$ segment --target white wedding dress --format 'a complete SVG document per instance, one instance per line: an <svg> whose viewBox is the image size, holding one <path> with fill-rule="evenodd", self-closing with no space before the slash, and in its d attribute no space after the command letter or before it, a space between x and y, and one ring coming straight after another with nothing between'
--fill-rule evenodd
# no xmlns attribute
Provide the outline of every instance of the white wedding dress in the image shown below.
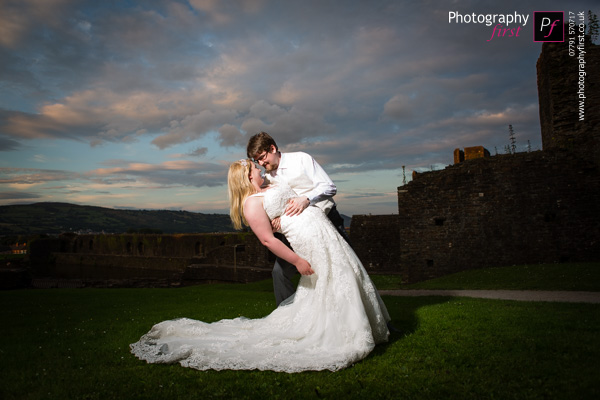
<svg viewBox="0 0 600 400"><path fill-rule="evenodd" d="M203 370L211 369L218 370L226 369L247 370L251 369L281 371L290 373L311 370L338 370L349 366L367 356L377 343L388 341L387 323L390 319L386 308L373 284L355 253L339 234L321 209L309 206L301 215L292 217L282 216L287 201L296 194L286 185L279 185L257 195L264 195L264 207L270 219L281 216L281 230L297 253L308 261L315 273L301 278L295 295L284 302L269 315L259 319L238 318L209 323L185 318L161 322L156 325L136 343L130 345L132 354L150 363L179 363L183 366Z"/></svg>

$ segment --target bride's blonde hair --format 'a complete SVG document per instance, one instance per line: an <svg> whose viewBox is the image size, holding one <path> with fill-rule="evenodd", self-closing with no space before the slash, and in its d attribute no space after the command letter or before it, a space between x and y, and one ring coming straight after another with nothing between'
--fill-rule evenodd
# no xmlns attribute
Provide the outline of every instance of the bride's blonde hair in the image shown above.
<svg viewBox="0 0 600 400"><path fill-rule="evenodd" d="M230 217L235 229L240 229L244 226L242 224L248 225L243 213L243 206L245 199L256 191L249 178L252 160L248 159L242 159L231 164L228 173L228 195L230 206Z"/></svg>

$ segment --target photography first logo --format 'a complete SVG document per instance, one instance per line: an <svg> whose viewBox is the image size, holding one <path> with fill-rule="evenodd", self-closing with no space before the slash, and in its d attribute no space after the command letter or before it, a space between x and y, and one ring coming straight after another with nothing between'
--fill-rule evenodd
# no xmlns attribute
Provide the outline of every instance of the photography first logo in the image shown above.
<svg viewBox="0 0 600 400"><path fill-rule="evenodd" d="M534 42L564 42L564 11L537 11L533 13L534 29Z"/></svg>
<svg viewBox="0 0 600 400"><path fill-rule="evenodd" d="M529 15L516 12L509 14L478 14L474 13L468 14L462 14L457 11L449 11L449 23L465 23L484 24L488 27L494 25L489 39L487 39L488 42L496 37L500 38L509 37L519 37L521 29L526 26L529 16ZM509 26L514 23L522 25L515 27L517 28Z"/></svg>

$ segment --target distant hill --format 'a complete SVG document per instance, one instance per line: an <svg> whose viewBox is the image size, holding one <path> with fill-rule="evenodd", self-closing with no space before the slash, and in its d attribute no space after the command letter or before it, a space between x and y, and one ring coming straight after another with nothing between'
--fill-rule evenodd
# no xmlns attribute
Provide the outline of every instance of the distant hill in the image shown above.
<svg viewBox="0 0 600 400"><path fill-rule="evenodd" d="M65 232L88 232L123 233L129 231L161 232L166 234L177 233L195 233L228 232L234 231L229 216L225 214L207 214L184 211L156 210L121 210L92 206L83 206L66 203L54 203L46 202L27 205L18 205L0 206L0 235L58 234Z"/></svg>

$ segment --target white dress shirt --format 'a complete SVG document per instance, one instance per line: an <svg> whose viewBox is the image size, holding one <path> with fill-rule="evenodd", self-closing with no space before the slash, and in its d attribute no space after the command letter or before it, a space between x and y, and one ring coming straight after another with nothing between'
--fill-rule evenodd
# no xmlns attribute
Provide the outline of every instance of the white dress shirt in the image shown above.
<svg viewBox="0 0 600 400"><path fill-rule="evenodd" d="M333 197L337 191L336 186L323 169L309 154L302 152L294 152L292 153L282 153L277 170L267 173L265 177L268 183L275 184L279 182L285 182L300 196L305 196L309 199L310 205L314 205L322 209L327 214L335 204Z"/></svg>

